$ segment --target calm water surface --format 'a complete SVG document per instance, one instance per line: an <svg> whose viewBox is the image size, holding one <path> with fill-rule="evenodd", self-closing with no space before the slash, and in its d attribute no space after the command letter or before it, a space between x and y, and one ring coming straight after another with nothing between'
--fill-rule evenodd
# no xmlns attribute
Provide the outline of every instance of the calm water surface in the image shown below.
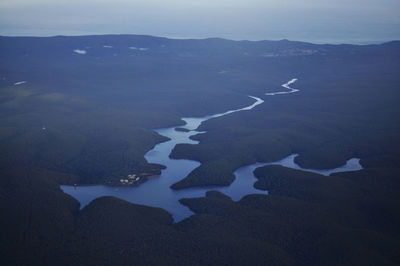
<svg viewBox="0 0 400 266"><path fill-rule="evenodd" d="M202 122L210 119L227 115L237 112L250 110L263 103L264 101L258 97L248 96L256 100L252 105L239 109L200 118L181 118L187 125L154 130L159 134L170 138L170 140L157 145L144 156L149 163L158 163L166 166L160 177L153 178L137 187L113 187L101 185L89 186L78 186L78 187L62 185L61 188L64 192L76 198L80 203L82 208L96 198L103 196L112 196L120 198L130 202L144 205L163 208L172 214L175 223L193 214L189 209L179 203L179 199L184 198L203 197L206 191L213 190L217 190L229 196L236 201L249 194L267 194L267 192L255 189L253 186L257 179L256 179L252 172L258 167L274 164L296 169L304 170L321 174L328 175L335 172L354 171L362 169L358 159L354 158L347 161L346 165L335 169L325 170L320 170L304 169L294 163L294 158L298 155L293 154L277 162L261 163L257 163L239 168L234 172L236 179L229 187L199 187L180 190L174 190L170 189L171 185L186 177L189 173L199 166L200 162L189 160L180 160L170 159L169 156L175 145L184 143L193 144L198 144L198 142L190 139L190 137L203 132L196 131ZM296 81L296 78L281 86L290 91L271 93L266 95L276 95L296 92L299 91L289 86ZM176 131L175 128L184 128L190 130L189 132Z"/></svg>

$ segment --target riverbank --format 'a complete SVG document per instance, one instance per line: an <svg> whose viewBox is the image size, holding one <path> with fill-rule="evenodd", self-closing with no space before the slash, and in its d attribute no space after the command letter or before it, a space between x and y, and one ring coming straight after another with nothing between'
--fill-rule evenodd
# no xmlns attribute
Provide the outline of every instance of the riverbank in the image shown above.
<svg viewBox="0 0 400 266"><path fill-rule="evenodd" d="M186 198L203 197L208 190L217 190L225 194L235 200L239 200L245 196L251 194L264 194L268 193L254 188L254 184L257 180L252 172L258 167L274 164L283 165L283 166L307 171L296 164L294 161L297 155L293 154L279 161L264 163L254 163L232 170L232 181L226 184L230 186L221 187L219 183L212 183L216 176L202 175L202 179L187 183L182 188L186 189L173 190L169 187L175 188L176 184L187 181L193 170L199 168L200 163L195 161L184 159L175 159L171 158L171 154L176 145L185 143L186 144L195 145L199 142L190 138L203 132L197 130L202 123L208 120L232 114L238 112L251 110L263 103L264 100L251 96L256 102L246 107L200 118L183 118L186 124L172 127L154 130L160 135L170 140L158 144L145 155L146 160L150 163L163 165L167 167L161 172L160 178L149 180L139 186L106 187L108 186L78 187L61 186L62 190L78 199L82 209L94 199L103 196L113 196L124 199L131 202L164 209L171 213L175 222L177 222L194 214L187 208L180 204L179 199ZM347 164L337 169L325 170L309 170L320 174L324 175L339 171L354 170L360 170L362 167L358 164L359 160L348 160L353 164ZM176 128L188 129L177 131ZM281 85L284 87L291 82ZM208 178L212 178L210 183Z"/></svg>

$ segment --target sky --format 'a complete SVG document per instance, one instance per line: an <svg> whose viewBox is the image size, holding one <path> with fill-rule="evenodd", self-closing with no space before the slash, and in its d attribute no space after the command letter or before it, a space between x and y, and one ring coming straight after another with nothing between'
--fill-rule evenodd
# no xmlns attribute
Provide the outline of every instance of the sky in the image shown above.
<svg viewBox="0 0 400 266"><path fill-rule="evenodd" d="M321 43L368 43L400 39L400 0L237 0L0 0L0 36L43 36L66 35L111 34L142 34L178 38L197 38L218 37L237 40L270 40L285 39L307 41Z"/></svg>

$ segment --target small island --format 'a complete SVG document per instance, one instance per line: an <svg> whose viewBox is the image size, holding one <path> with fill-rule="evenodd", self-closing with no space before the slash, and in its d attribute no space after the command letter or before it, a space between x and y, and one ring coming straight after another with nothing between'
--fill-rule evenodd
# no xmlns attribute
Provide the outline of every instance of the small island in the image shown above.
<svg viewBox="0 0 400 266"><path fill-rule="evenodd" d="M183 132L188 132L191 130L184 128L178 127L174 129L176 130L174 131Z"/></svg>

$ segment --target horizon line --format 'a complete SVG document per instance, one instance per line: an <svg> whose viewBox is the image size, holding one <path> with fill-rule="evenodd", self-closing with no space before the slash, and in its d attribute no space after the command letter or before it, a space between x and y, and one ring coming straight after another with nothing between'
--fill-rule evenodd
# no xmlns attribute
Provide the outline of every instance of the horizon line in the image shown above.
<svg viewBox="0 0 400 266"><path fill-rule="evenodd" d="M391 42L400 41L400 39L354 39L344 40L342 39L337 41L324 39L322 37L320 41L309 39L310 40L302 39L279 38L263 39L239 39L219 37L197 37L169 36L161 36L149 34L122 33L121 33L90 33L86 34L63 34L35 35L4 35L0 34L0 37L17 38L44 38L67 37L79 37L102 36L139 36L157 38L161 38L175 40L198 40L219 39L228 41L245 42L252 42L275 41L281 41L300 42L305 43L316 44L347 45L367 45L382 44Z"/></svg>

